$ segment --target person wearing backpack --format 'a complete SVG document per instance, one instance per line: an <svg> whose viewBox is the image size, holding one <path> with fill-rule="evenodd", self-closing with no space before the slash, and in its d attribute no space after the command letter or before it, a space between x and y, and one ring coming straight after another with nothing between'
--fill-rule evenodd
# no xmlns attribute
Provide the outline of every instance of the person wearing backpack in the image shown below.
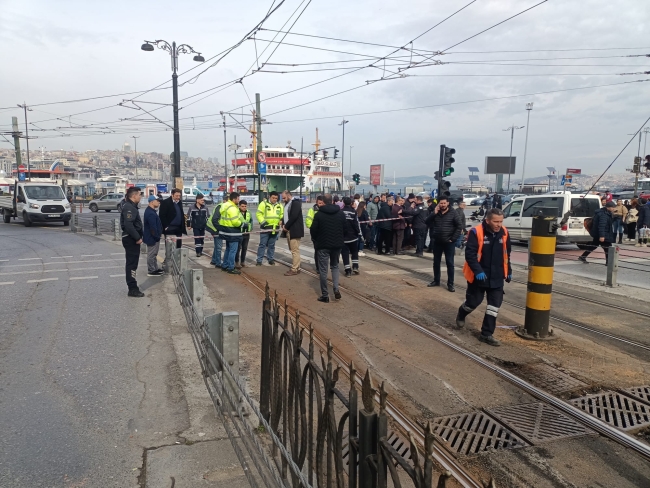
<svg viewBox="0 0 650 488"><path fill-rule="evenodd" d="M613 219L612 215L616 208L616 203L609 201L606 205L595 212L591 222L584 222L593 240L592 242L579 258L580 261L586 264L588 263L586 259L598 246L602 247L605 253L605 263L608 264L608 249L615 240L613 229Z"/></svg>
<svg viewBox="0 0 650 488"><path fill-rule="evenodd" d="M219 234L218 227L218 223L221 217L221 207L224 202L216 204L211 215L206 224L206 230L213 236L214 244L214 250L210 264L217 268L221 268L222 260L223 239Z"/></svg>

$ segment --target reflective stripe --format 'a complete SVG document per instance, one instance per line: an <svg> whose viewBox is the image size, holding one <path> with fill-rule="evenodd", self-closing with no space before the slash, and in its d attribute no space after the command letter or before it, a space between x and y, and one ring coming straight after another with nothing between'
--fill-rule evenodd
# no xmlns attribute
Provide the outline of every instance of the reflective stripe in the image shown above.
<svg viewBox="0 0 650 488"><path fill-rule="evenodd" d="M498 314L498 310L496 311L490 310L489 307L486 311L486 315L488 315L492 316L496 318Z"/></svg>
<svg viewBox="0 0 650 488"><path fill-rule="evenodd" d="M465 303L467 302L463 302L463 304L461 306L463 309L465 311L469 313L470 313L476 309L471 307L470 307Z"/></svg>

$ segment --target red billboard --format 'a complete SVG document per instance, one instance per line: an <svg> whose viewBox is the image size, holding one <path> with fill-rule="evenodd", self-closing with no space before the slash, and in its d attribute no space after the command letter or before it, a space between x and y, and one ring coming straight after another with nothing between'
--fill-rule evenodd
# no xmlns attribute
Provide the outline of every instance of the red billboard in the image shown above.
<svg viewBox="0 0 650 488"><path fill-rule="evenodd" d="M577 175L581 174L581 169L574 169L568 168L570 169L567 169L565 174L570 175Z"/></svg>
<svg viewBox="0 0 650 488"><path fill-rule="evenodd" d="M384 166L382 163L377 165L370 165L370 184L376 186L383 186Z"/></svg>

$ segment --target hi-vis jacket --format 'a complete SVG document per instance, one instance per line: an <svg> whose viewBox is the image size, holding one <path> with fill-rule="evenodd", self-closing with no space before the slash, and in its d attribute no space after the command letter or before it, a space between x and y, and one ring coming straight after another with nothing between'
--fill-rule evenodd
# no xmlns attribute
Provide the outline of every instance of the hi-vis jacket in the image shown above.
<svg viewBox="0 0 650 488"><path fill-rule="evenodd" d="M509 234L506 228L502 227L500 231L496 233L491 232L484 222L469 230L465 255L466 260L462 272L469 283L475 282L475 276L484 271L488 279L481 285L490 288L498 288L503 287L503 282L506 277L512 274L512 270L509 257L511 249Z"/></svg>
<svg viewBox="0 0 650 488"><path fill-rule="evenodd" d="M214 207L212 214L208 219L206 225L209 230L209 232L213 234L214 235L218 235L219 232L217 227L213 224L213 216L214 218L216 212L220 212L221 207L223 204L223 202L218 204Z"/></svg>
<svg viewBox="0 0 650 488"><path fill-rule="evenodd" d="M311 228L316 212L318 212L319 208L318 205L314 205L313 207L309 209L305 220L305 225L306 223L307 228Z"/></svg>
<svg viewBox="0 0 650 488"><path fill-rule="evenodd" d="M220 234L225 236L240 237L242 236L242 230L241 228L244 223L242 215L237 205L231 201L223 203L220 210L221 216L219 220L219 230Z"/></svg>
<svg viewBox="0 0 650 488"><path fill-rule="evenodd" d="M260 225L260 229L270 229L277 230L283 217L284 209L280 203L272 204L267 201L263 201L258 207L256 214L256 217ZM275 235L275 232L271 233Z"/></svg>
<svg viewBox="0 0 650 488"><path fill-rule="evenodd" d="M250 212L246 211L245 213L241 213L243 223L241 228L242 232L251 232L252 230L252 216Z"/></svg>

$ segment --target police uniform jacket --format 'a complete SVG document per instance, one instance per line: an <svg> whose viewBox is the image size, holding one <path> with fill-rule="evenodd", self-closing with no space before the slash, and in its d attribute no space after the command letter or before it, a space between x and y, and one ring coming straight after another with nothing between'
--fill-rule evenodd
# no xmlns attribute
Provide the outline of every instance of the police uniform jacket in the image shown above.
<svg viewBox="0 0 650 488"><path fill-rule="evenodd" d="M208 218L210 217L209 212L206 206L202 204L199 208L195 203L189 209L187 215L190 226L196 230L200 230L206 228Z"/></svg>
<svg viewBox="0 0 650 488"><path fill-rule="evenodd" d="M496 234L491 231L484 221L479 225L483 226L483 233L484 235L480 263L478 259L478 250L479 246L476 232L473 228L468 234L467 243L465 253L465 259L475 276L482 272L488 276L486 280L476 282L490 288L499 288L503 287L505 277L504 274L504 267L503 240L506 234L503 228ZM511 250L510 236L506 237L506 245L507 255L510 256ZM508 258L508 274L512 275L512 269Z"/></svg>
<svg viewBox="0 0 650 488"><path fill-rule="evenodd" d="M344 243L351 243L357 241L361 233L361 231L357 213L352 206L344 206L342 211L346 219L345 223L344 232Z"/></svg>
<svg viewBox="0 0 650 488"><path fill-rule="evenodd" d="M131 200L125 200L120 217L120 224L122 232L122 237L129 236L136 241L142 239L143 233L143 224L137 207Z"/></svg>

